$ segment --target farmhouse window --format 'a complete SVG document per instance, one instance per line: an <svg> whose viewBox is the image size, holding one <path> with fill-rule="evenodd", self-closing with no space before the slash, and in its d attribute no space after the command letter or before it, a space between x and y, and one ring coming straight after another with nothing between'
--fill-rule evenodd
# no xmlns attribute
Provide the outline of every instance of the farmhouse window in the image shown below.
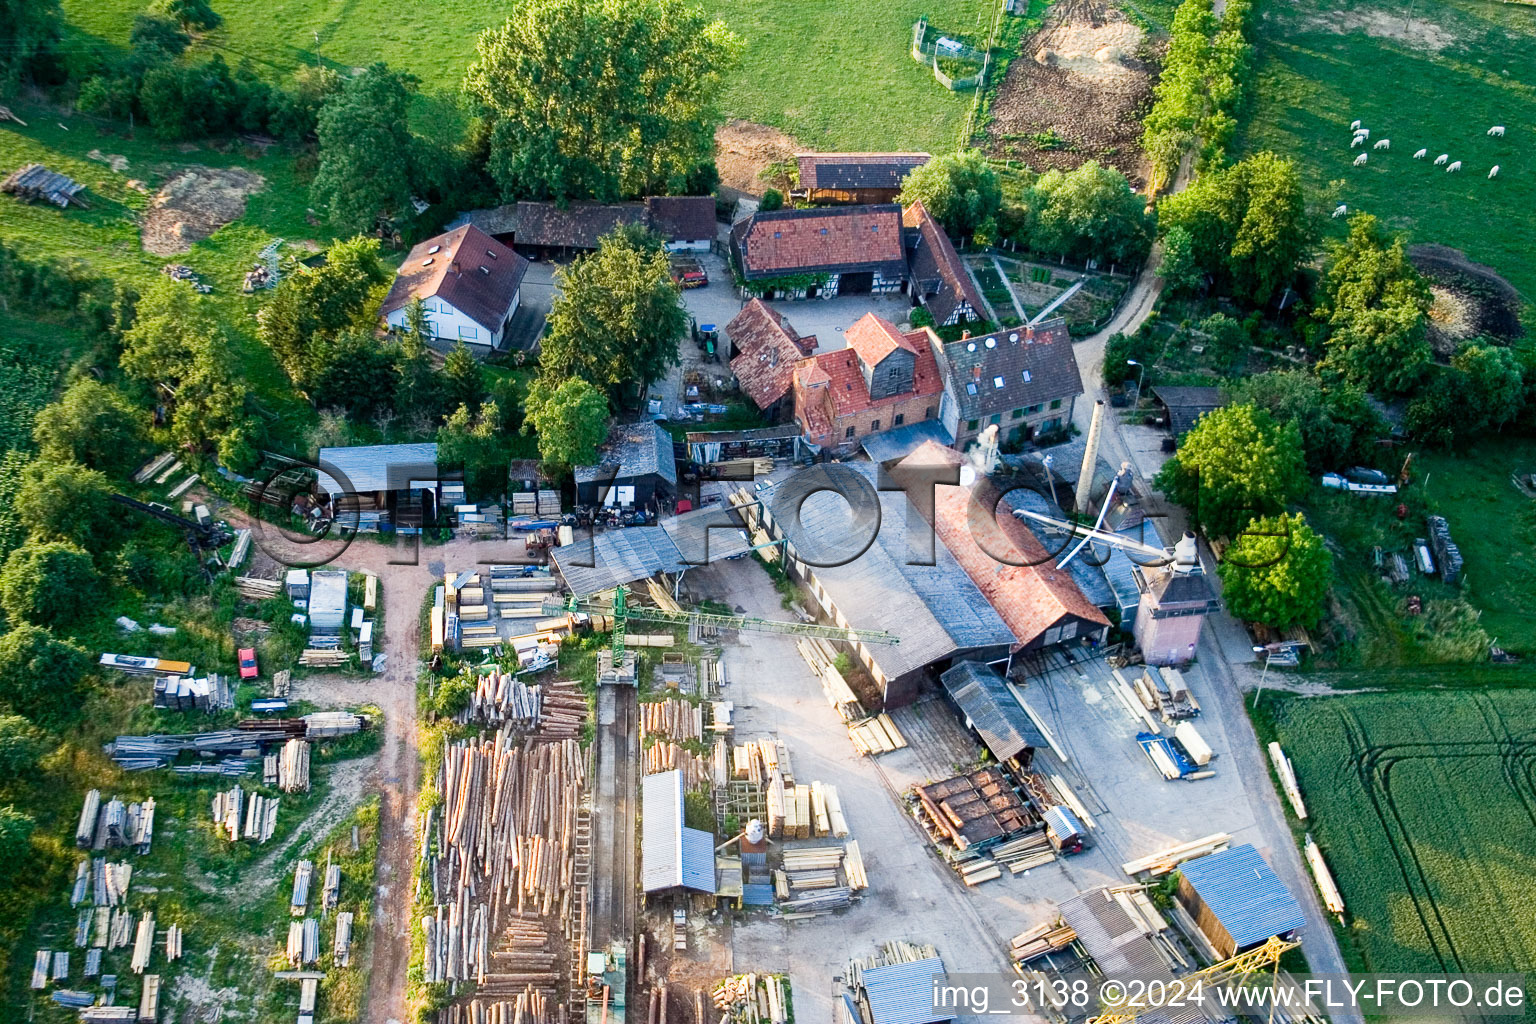
<svg viewBox="0 0 1536 1024"><path fill-rule="evenodd" d="M870 429L873 431L878 431L881 425L881 421L877 419L872 421Z"/></svg>
<svg viewBox="0 0 1536 1024"><path fill-rule="evenodd" d="M979 425L979 421L975 419L971 419L967 421L967 429L973 431L977 429Z"/></svg>
<svg viewBox="0 0 1536 1024"><path fill-rule="evenodd" d="M460 339L476 339L478 336L478 328L471 326L460 325L458 329Z"/></svg>
<svg viewBox="0 0 1536 1024"><path fill-rule="evenodd" d="M1062 403L1062 399L1055 399L1050 404L1050 409L1055 410L1061 408Z"/></svg>
<svg viewBox="0 0 1536 1024"><path fill-rule="evenodd" d="M845 438L850 439L854 438L855 432L855 427L850 426L846 428L845 434Z"/></svg>
<svg viewBox="0 0 1536 1024"><path fill-rule="evenodd" d="M990 424L995 425L999 424L1001 419L1001 414L995 414L990 417L989 422Z"/></svg>
<svg viewBox="0 0 1536 1024"><path fill-rule="evenodd" d="M904 422L904 414L896 414L893 421L893 426L901 426Z"/></svg>
<svg viewBox="0 0 1536 1024"><path fill-rule="evenodd" d="M933 419L935 415L935 407L930 406L925 409L925 419Z"/></svg>
<svg viewBox="0 0 1536 1024"><path fill-rule="evenodd" d="M1016 420L1022 418L1023 414L1023 408L1019 409L1014 409L1011 414L1011 419Z"/></svg>

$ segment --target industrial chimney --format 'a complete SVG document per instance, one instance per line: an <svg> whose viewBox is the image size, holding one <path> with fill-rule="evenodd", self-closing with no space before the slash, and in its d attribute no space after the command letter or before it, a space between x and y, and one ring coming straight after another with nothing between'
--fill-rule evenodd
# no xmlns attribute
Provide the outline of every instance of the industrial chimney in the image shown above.
<svg viewBox="0 0 1536 1024"><path fill-rule="evenodd" d="M1077 483L1074 502L1074 510L1080 514L1088 514L1095 469L1097 462L1105 404L1103 400L1098 400L1095 405L1088 435L1084 456Z"/></svg>

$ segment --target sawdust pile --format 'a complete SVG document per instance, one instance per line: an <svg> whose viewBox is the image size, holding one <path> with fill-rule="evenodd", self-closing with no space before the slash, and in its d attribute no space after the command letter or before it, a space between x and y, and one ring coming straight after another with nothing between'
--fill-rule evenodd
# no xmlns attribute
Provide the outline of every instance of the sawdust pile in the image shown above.
<svg viewBox="0 0 1536 1024"><path fill-rule="evenodd" d="M244 216L247 196L264 188L265 182L261 175L239 168L214 168L191 166L172 177L152 198L141 228L141 240L144 249L157 255L168 256L187 252L195 242L208 237L219 228Z"/></svg>
<svg viewBox="0 0 1536 1024"><path fill-rule="evenodd" d="M716 165L723 185L758 196L768 187L785 188L785 183L768 183L759 178L759 173L769 165L789 158L802 149L791 137L776 129L750 121L731 120L716 131Z"/></svg>

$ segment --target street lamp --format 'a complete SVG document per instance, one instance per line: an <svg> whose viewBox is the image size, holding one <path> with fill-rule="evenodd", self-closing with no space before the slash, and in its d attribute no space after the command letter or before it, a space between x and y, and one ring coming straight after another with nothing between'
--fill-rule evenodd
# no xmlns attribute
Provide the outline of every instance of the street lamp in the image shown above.
<svg viewBox="0 0 1536 1024"><path fill-rule="evenodd" d="M1256 709L1259 697L1263 691L1272 654L1271 648L1264 646L1252 646L1253 653L1265 655L1264 669L1261 673L1261 680L1258 689L1256 690L1252 706Z"/></svg>
<svg viewBox="0 0 1536 1024"><path fill-rule="evenodd" d="M1134 359L1126 359L1127 365L1136 366L1139 368L1138 373L1137 393L1138 401L1142 390L1142 386L1144 381L1145 365Z"/></svg>

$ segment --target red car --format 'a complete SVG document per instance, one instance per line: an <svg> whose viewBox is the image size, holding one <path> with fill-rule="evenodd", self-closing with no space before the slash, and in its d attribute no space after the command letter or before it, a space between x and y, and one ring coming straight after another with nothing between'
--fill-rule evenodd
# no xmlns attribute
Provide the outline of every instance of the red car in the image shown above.
<svg viewBox="0 0 1536 1024"><path fill-rule="evenodd" d="M237 655L239 663L239 674L242 679L255 679L259 673L255 649L251 648L239 649Z"/></svg>

